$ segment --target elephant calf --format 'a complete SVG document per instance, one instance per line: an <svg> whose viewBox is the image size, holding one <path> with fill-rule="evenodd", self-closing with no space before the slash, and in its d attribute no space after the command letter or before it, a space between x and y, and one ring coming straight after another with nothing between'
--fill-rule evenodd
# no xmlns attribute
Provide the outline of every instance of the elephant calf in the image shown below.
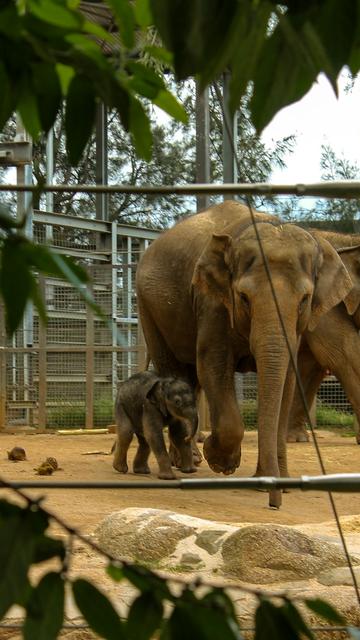
<svg viewBox="0 0 360 640"><path fill-rule="evenodd" d="M154 452L159 468L158 477L162 479L175 479L175 475L172 470L163 435L163 427L168 426L170 440L179 453L181 472L190 473L197 471L193 464L192 439L197 430L198 420L195 398L193 391L189 384L177 378L163 377L152 371L146 371L134 375L119 385L115 406L115 416L117 437L114 454L113 467L118 471L125 474L128 470L127 459L127 452L135 432L138 440L138 448L133 464L134 473L150 473L148 462L150 451Z"/></svg>

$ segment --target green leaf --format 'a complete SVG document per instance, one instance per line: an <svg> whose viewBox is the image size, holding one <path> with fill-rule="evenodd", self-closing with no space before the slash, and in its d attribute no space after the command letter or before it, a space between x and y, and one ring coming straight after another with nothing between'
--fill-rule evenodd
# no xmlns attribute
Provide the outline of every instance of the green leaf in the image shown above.
<svg viewBox="0 0 360 640"><path fill-rule="evenodd" d="M106 640L121 640L126 638L125 629L118 615L113 606L106 596L97 589L94 585L83 579L78 579L72 585L72 589L76 604L84 618L89 624L92 630Z"/></svg>
<svg viewBox="0 0 360 640"><path fill-rule="evenodd" d="M135 19L133 7L128 0L106 0L107 4L110 6L115 17L116 23L118 27L121 39L125 46L129 49L133 48L135 41L134 31L135 25Z"/></svg>
<svg viewBox="0 0 360 640"><path fill-rule="evenodd" d="M7 208L2 205L0 205L0 227L4 230L8 231L17 227L18 223L18 222L15 218L11 216Z"/></svg>
<svg viewBox="0 0 360 640"><path fill-rule="evenodd" d="M227 47L228 40L232 29L233 22L237 20L238 12L242 10L242 4L235 0L229 0L225 3L221 0L194 0L190 2L184 2L180 0L173 0L169 2L165 0L149 0L155 24L158 29L162 39L169 50L173 52L175 73L178 79L184 79L190 75L200 73L216 62L220 51Z"/></svg>
<svg viewBox="0 0 360 640"><path fill-rule="evenodd" d="M62 93L63 96L66 96L68 89L69 85L75 74L74 68L68 65L60 64L60 63L56 65L56 70L58 74Z"/></svg>
<svg viewBox="0 0 360 640"><path fill-rule="evenodd" d="M6 238L4 242L1 254L0 277L0 290L5 304L6 314L6 324L7 330L11 336L21 322L26 306L34 286L34 278L29 268L25 252L23 251L24 245L20 237L14 235ZM16 290L16 296L13 294Z"/></svg>
<svg viewBox="0 0 360 640"><path fill-rule="evenodd" d="M63 541L57 539L51 538L45 535L41 535L43 536L38 537L35 542L33 563L38 563L57 557L61 560L64 560L66 552Z"/></svg>
<svg viewBox="0 0 360 640"><path fill-rule="evenodd" d="M307 625L298 609L294 605L290 600L287 600L281 608L281 612L282 611L286 617L290 625L301 634L305 636L311 640L316 640L311 630Z"/></svg>
<svg viewBox="0 0 360 640"><path fill-rule="evenodd" d="M289 622L281 607L276 606L266 599L262 598L259 605L256 610L255 615L255 633L254 640L277 640L280 638L286 638L286 640L300 640L300 636L296 630L292 626Z"/></svg>
<svg viewBox="0 0 360 640"><path fill-rule="evenodd" d="M50 572L43 577L37 586L33 589L29 600L26 607L26 617L23 629L23 634L24 640L56 640L63 624L64 614L64 601L65 597L64 588L64 582L59 573L54 572Z"/></svg>
<svg viewBox="0 0 360 640"><path fill-rule="evenodd" d="M223 611L206 607L202 604L195 601L190 604L185 604L179 601L171 616L167 626L172 640L181 640L184 636L184 629L186 629L186 635L190 638L197 638L200 640L231 640L242 640L242 636L239 628L232 617L227 617Z"/></svg>
<svg viewBox="0 0 360 640"><path fill-rule="evenodd" d="M38 109L42 130L47 133L55 121L57 113L61 107L62 95L61 87L58 74L54 66L49 63L42 63L38 62L32 66L33 76L33 83L36 95Z"/></svg>
<svg viewBox="0 0 360 640"><path fill-rule="evenodd" d="M254 83L254 90L252 99L250 104L253 121L258 133L264 128L281 108L301 98L311 86L318 74L319 69L313 66L305 56L303 43L293 29L294 37L292 41L288 35L286 28L282 29L278 26L274 32L265 42L257 62L253 77ZM285 20L286 16L282 16L280 22Z"/></svg>
<svg viewBox="0 0 360 640"><path fill-rule="evenodd" d="M74 263L69 258L53 252L52 257L55 264L58 268L61 275L76 288L82 298L93 310L99 317L106 318L101 308L95 302L88 288L84 287L84 279L82 279L83 269L77 265L74 269Z"/></svg>
<svg viewBox="0 0 360 640"><path fill-rule="evenodd" d="M66 268L73 273L77 280L77 286L79 283L82 285L89 282L89 276L86 270L75 262L73 258L61 255L60 260L59 259L59 255L45 245L37 245L30 241L24 239L23 246L23 251L29 264L41 273L51 276L58 277L64 277L64 268Z"/></svg>
<svg viewBox="0 0 360 640"><path fill-rule="evenodd" d="M173 54L163 47L147 45L144 48L144 52L148 53L150 57L151 57L157 60L161 63L166 67L172 68L173 64Z"/></svg>
<svg viewBox="0 0 360 640"><path fill-rule="evenodd" d="M20 508L1 499L0 504L0 620L13 603L23 604L29 591L28 570L33 560L34 551L36 538L42 535L48 525L48 517L41 509L34 511L29 508Z"/></svg>
<svg viewBox="0 0 360 640"><path fill-rule="evenodd" d="M150 5L150 0L135 0L134 11L137 24L143 29L147 28L153 24L153 22Z"/></svg>
<svg viewBox="0 0 360 640"><path fill-rule="evenodd" d="M0 33L4 33L7 37L16 38L20 35L21 28L21 24L18 13L16 5L14 2L8 2L5 7L0 9Z"/></svg>
<svg viewBox="0 0 360 640"><path fill-rule="evenodd" d="M165 89L158 91L157 96L153 99L153 103L167 113L172 117L179 121L183 122L185 125L188 121L188 117L186 112L182 105L179 102L170 92Z"/></svg>
<svg viewBox="0 0 360 640"><path fill-rule="evenodd" d="M132 76L128 83L134 91L152 100L158 93L160 89L166 88L163 79L152 69L140 63L130 62L127 64L127 68L132 74Z"/></svg>
<svg viewBox="0 0 360 640"><path fill-rule="evenodd" d="M12 113L14 105L14 103L10 80L5 67L3 63L0 60L0 84L1 88L0 97L0 130L2 130Z"/></svg>
<svg viewBox="0 0 360 640"><path fill-rule="evenodd" d="M19 95L17 109L21 117L23 123L27 131L32 136L33 140L37 140L41 131L41 124L39 111L32 79L29 75L25 74L20 78L19 87Z"/></svg>
<svg viewBox="0 0 360 640"><path fill-rule="evenodd" d="M143 158L147 161L151 160L152 148L152 136L149 119L144 109L139 100L134 97L131 97L130 102L130 124L129 128L132 135L135 148L137 155Z"/></svg>
<svg viewBox="0 0 360 640"><path fill-rule="evenodd" d="M240 100L245 93L248 84L252 77L267 31L269 18L272 7L269 2L264 1L259 5L255 6L251 5L241 13L241 20L238 19L236 35L237 45L231 56L230 97L228 105L231 113L234 113L239 106ZM202 76L202 83L206 82L206 77Z"/></svg>
<svg viewBox="0 0 360 640"><path fill-rule="evenodd" d="M45 302L39 287L37 283L34 278L32 285L30 293L30 297L32 300L38 312L40 318L44 325L48 324L47 323L47 312Z"/></svg>
<svg viewBox="0 0 360 640"><path fill-rule="evenodd" d="M325 601L318 598L313 599L305 599L305 603L308 608L318 615L330 622L342 625L346 624L346 623L343 617L332 605Z"/></svg>
<svg viewBox="0 0 360 640"><path fill-rule="evenodd" d="M123 580L124 578L123 568L115 565L111 563L109 563L106 568L106 572L114 581L119 582Z"/></svg>
<svg viewBox="0 0 360 640"><path fill-rule="evenodd" d="M171 593L166 582L166 580L158 576L148 569L142 566L138 566L124 565L122 569L123 576L136 587L139 591L144 592L153 591L163 598L173 601L174 597Z"/></svg>
<svg viewBox="0 0 360 640"><path fill-rule="evenodd" d="M66 146L70 161L72 165L76 165L80 160L86 144L92 132L95 118L95 98L93 84L88 78L82 75L76 75L71 81L68 89L66 105L65 123L66 135Z"/></svg>
<svg viewBox="0 0 360 640"><path fill-rule="evenodd" d="M126 626L126 635L129 640L146 640L150 639L161 624L163 615L163 607L161 603L154 593L147 591L136 598L131 605L128 615Z"/></svg>
<svg viewBox="0 0 360 640"><path fill-rule="evenodd" d="M30 10L35 16L44 22L70 30L77 30L81 28L85 20L81 13L78 11L71 10L64 2L58 2L51 0L29 0L28 5L29 3Z"/></svg>

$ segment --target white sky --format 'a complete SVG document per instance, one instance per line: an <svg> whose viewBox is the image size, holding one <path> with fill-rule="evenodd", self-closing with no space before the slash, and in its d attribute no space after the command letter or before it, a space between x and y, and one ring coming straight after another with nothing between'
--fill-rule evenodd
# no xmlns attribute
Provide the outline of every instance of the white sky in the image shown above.
<svg viewBox="0 0 360 640"><path fill-rule="evenodd" d="M345 73L339 80L339 98L336 97L331 86L324 76L320 76L308 94L301 100L281 110L264 131L262 137L266 143L270 144L275 140L290 134L296 134L297 142L294 152L286 158L287 168L283 170L274 170L270 182L287 184L296 183L316 182L320 180L320 164L321 144L329 144L335 151L337 155L343 154L347 159L360 164L360 78L357 79L351 92L345 93L346 79Z"/></svg>

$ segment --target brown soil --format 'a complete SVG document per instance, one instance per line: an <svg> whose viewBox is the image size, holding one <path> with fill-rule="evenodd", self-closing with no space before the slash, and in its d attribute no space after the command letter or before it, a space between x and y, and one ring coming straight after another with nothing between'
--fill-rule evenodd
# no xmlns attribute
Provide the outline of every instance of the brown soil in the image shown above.
<svg viewBox="0 0 360 640"><path fill-rule="evenodd" d="M165 509L219 522L240 523L244 522L275 523L293 525L313 525L307 529L307 533L330 534L328 522L334 519L327 493L317 491L302 492L294 490L283 495L283 504L280 510L269 510L267 495L260 491L231 489L225 490L198 490L194 491L141 489L76 490L54 489L26 490L33 495L45 496L44 506L57 514L66 522L86 534L92 533L99 522L110 513L129 507L147 507ZM150 458L151 476L134 475L131 471L125 475L117 473L112 467L112 457L109 453L114 439L114 434L78 435L41 434L37 435L20 433L15 435L0 433L0 453L1 467L0 476L9 481L23 481L36 480L41 483L58 481L114 481L127 480L131 482L156 480L157 467L154 458ZM344 437L339 433L319 431L317 437L327 473L346 473L357 472L360 467L360 446L356 445L354 437ZM117 586L109 581L104 585L104 560L82 543L78 543L74 554L72 569L76 575L83 574L98 583L112 597L117 598ZM288 450L290 471L293 477L304 475L320 475L319 463L312 443L289 444ZM241 466L235 475L240 477L251 476L255 471L257 452L257 437L255 432L246 432L244 440ZM339 493L333 495L340 516L355 516L360 514L360 493ZM50 476L38 476L35 470L47 457L56 457L60 468ZM70 640L89 640L96 637L88 630L74 631L65 630L61 636ZM25 448L27 459L19 462L9 461L7 454L15 445ZM351 587L333 588L333 592L347 602L355 597ZM204 460L193 478L220 477L211 471ZM343 520L346 536L358 532L357 519ZM0 638L18 640L22 637L18 630L0 629ZM135 450L135 442L130 450L129 458L131 463ZM9 496L9 490L0 490L0 497ZM340 633L330 636L338 638L345 637ZM336 527L331 525L332 533L336 535ZM177 472L178 477L190 477ZM331 592L325 588L326 598ZM15 622L16 615L15 611L11 617ZM332 601L337 605L337 599Z"/></svg>
<svg viewBox="0 0 360 640"><path fill-rule="evenodd" d="M183 491L179 490L114 490L85 489L79 490L51 489L38 491L32 490L31 494L46 495L45 505L71 524L81 528L84 533L92 532L97 523L109 513L128 507L148 507L166 509L222 522L268 522L292 525L328 521L333 518L328 495L323 492L302 492L294 490L283 495L283 505L279 511L268 509L266 494L257 491L236 489ZM117 473L112 467L112 456L108 454L114 439L113 434L79 435L60 435L55 433L47 435L19 434L0 434L1 475L6 479L16 481L36 480L40 482L65 481L147 481L156 479L157 466L154 457L150 458L151 476L134 475L130 470L126 475ZM352 437L343 437L332 432L319 431L317 436L327 473L344 473L357 472L360 467L360 448ZM293 477L320 474L319 463L312 443L289 444L288 451L290 471ZM235 474L240 477L251 476L255 471L257 451L257 437L255 432L246 432L244 440L241 466ZM340 516L360 514L360 494L333 494ZM56 458L61 468L50 476L39 476L34 469L49 456ZM19 445L25 449L27 457L25 461L15 462L8 460L6 452ZM192 478L219 477L208 468L204 460ZM130 463L135 451L135 441L129 452ZM190 477L177 471L178 477Z"/></svg>

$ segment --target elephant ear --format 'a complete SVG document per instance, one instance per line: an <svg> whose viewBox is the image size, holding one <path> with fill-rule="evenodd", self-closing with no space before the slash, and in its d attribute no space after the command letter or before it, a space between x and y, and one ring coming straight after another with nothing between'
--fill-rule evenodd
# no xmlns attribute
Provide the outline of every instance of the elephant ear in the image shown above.
<svg viewBox="0 0 360 640"><path fill-rule="evenodd" d="M312 303L312 311L308 326L309 331L314 330L321 317L331 309L345 299L350 292L353 286L351 278L345 266L337 252L328 241L323 238L317 237L317 241L321 249L319 255L316 275L317 275Z"/></svg>
<svg viewBox="0 0 360 640"><path fill-rule="evenodd" d="M165 399L165 395L163 386L164 384L164 380L160 378L155 378L151 381L150 381L145 392L145 396L151 403L157 407L163 416L167 416L167 409Z"/></svg>
<svg viewBox="0 0 360 640"><path fill-rule="evenodd" d="M360 304L360 245L354 245L356 246L345 247L337 249L338 252L352 280L353 285L351 290L344 300L345 305L347 310L350 315L354 315Z"/></svg>
<svg viewBox="0 0 360 640"><path fill-rule="evenodd" d="M195 266L192 281L192 286L203 294L208 296L216 302L223 304L226 308L228 312L232 329L234 325L234 302L232 288L232 273L233 253L232 238L228 235L213 234L211 239L202 253Z"/></svg>

